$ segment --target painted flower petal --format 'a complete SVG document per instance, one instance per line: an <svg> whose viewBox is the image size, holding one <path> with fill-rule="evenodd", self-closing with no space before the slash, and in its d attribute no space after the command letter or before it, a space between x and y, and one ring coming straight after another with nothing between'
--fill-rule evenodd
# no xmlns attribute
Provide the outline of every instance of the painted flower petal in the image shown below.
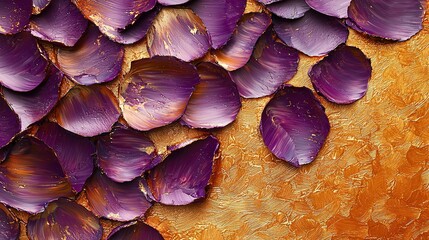
<svg viewBox="0 0 429 240"><path fill-rule="evenodd" d="M155 147L153 142L141 132L121 126L116 126L109 134L102 136L98 139L97 146L98 165L108 177L117 182L123 182L130 181L137 177L141 176L143 172L149 169L153 166L153 162L157 156Z"/></svg>
<svg viewBox="0 0 429 240"><path fill-rule="evenodd" d="M205 55L208 51L211 45L209 36L202 21L191 9L163 8L155 19L155 20L147 35L148 43L148 49L151 56L173 56L186 61L192 61Z"/></svg>
<svg viewBox="0 0 429 240"><path fill-rule="evenodd" d="M310 7L315 10L326 15L335 17L340 18L346 18L348 17L347 10L350 4L351 0L305 0ZM365 7L368 7L369 9L369 5Z"/></svg>
<svg viewBox="0 0 429 240"><path fill-rule="evenodd" d="M329 53L329 55L313 66L310 70L308 74L316 91L326 97L330 101L340 104L348 104L356 101L361 98L366 94L368 87L368 82L371 76L372 67L371 66L371 62L359 48L343 45L342 45L335 50Z"/></svg>
<svg viewBox="0 0 429 240"><path fill-rule="evenodd" d="M5 0L1 2L0 13L0 34L15 34L22 31L27 24L29 23L32 11L32 0ZM0 42L4 43L2 39Z"/></svg>
<svg viewBox="0 0 429 240"><path fill-rule="evenodd" d="M351 21L358 26L361 31L372 36L379 37L392 40L403 41L407 40L417 33L422 29L424 10L420 1L416 0L360 0L358 1L352 1L348 10L348 14Z"/></svg>
<svg viewBox="0 0 429 240"><path fill-rule="evenodd" d="M21 129L21 125L20 120L18 116L12 109L1 95L0 96L0 149L7 145L12 139L15 135L19 133Z"/></svg>
<svg viewBox="0 0 429 240"><path fill-rule="evenodd" d="M66 46L74 46L86 30L88 22L76 7L70 0L52 0L48 7L40 14L32 17L30 24L30 27L32 35L46 41L60 43Z"/></svg>
<svg viewBox="0 0 429 240"><path fill-rule="evenodd" d="M286 161L292 165L298 167L313 161L322 147L330 130L330 126L329 121L325 113L325 109L315 97L310 89L303 87L283 86L267 104L261 116L260 130L265 144L274 155L279 158Z"/></svg>
<svg viewBox="0 0 429 240"><path fill-rule="evenodd" d="M62 128L57 124L52 122L46 122L38 128L35 136L41 140L47 145L54 150L65 174L71 183L72 187L75 192L81 192L86 180L90 177L93 172L94 166L94 156L96 151L95 147L89 139L80 136L67 131Z"/></svg>
<svg viewBox="0 0 429 240"><path fill-rule="evenodd" d="M284 0L256 0L259 2L265 5L271 4L277 2L282 1Z"/></svg>
<svg viewBox="0 0 429 240"><path fill-rule="evenodd" d="M45 79L48 63L38 46L36 39L31 34L26 32L24 32L11 36L0 35L0 83L4 86L15 91L26 92L34 89Z"/></svg>
<svg viewBox="0 0 429 240"><path fill-rule="evenodd" d="M120 105L122 109L124 119L135 129L145 131L167 125L180 118L184 112L196 84L198 84L200 79L194 66L173 57L158 56L150 59L142 59L131 63L131 71L125 77L120 89Z"/></svg>
<svg viewBox="0 0 429 240"><path fill-rule="evenodd" d="M27 226L27 234L30 239L35 240L58 239L73 239L77 240L81 239L90 240L97 240L102 238L102 228L97 217L80 205L71 200L63 198L60 199L49 204L45 211L29 218Z"/></svg>
<svg viewBox="0 0 429 240"><path fill-rule="evenodd" d="M33 6L32 13L35 14L39 14L41 13L43 9L47 7L51 1L52 0L32 0Z"/></svg>
<svg viewBox="0 0 429 240"><path fill-rule="evenodd" d="M241 107L240 97L236 86L229 76L227 71L220 67L211 63L206 62L198 65L197 68L201 81L197 86L188 104L185 112L181 119L182 124L186 125L193 128L212 128L223 127L229 124L235 120Z"/></svg>
<svg viewBox="0 0 429 240"><path fill-rule="evenodd" d="M3 93L4 97L14 111L19 117L21 121L21 130L25 130L30 125L38 121L48 114L56 104L58 102L60 93L60 87L63 75L56 67L50 66L46 80L33 90L29 92L21 93L23 92L15 92L7 89L3 89Z"/></svg>
<svg viewBox="0 0 429 240"><path fill-rule="evenodd" d="M121 240L125 239L130 240L142 240L140 239L149 240L164 240L164 239L160 233L154 228L142 222L138 221L134 221L134 222L129 223L119 226L112 230L108 237L108 240Z"/></svg>
<svg viewBox="0 0 429 240"><path fill-rule="evenodd" d="M86 137L92 137L105 132L109 132L114 123L117 121L120 115L120 111L117 100L113 93L107 88L104 86L94 85L89 87L81 86L76 86L69 91L61 100L55 110L56 117L58 124L67 130L76 134Z"/></svg>
<svg viewBox="0 0 429 240"><path fill-rule="evenodd" d="M294 19L302 17L310 8L307 4L305 0L282 0L284 1L274 3L269 5L267 5L267 7L271 12L280 17L287 19Z"/></svg>
<svg viewBox="0 0 429 240"><path fill-rule="evenodd" d="M186 3L190 1L191 0L158 0L158 4L159 3L165 6L178 5Z"/></svg>
<svg viewBox="0 0 429 240"><path fill-rule="evenodd" d="M258 39L266 30L271 23L271 19L270 16L264 13L250 13L243 15L230 41L222 48L216 51L214 56L218 64L225 68L226 70L231 71L238 69L244 66L250 58L254 47Z"/></svg>
<svg viewBox="0 0 429 240"><path fill-rule="evenodd" d="M10 212L3 204L0 204L0 239L7 240L17 240L19 237L20 231L20 227L19 223L16 219Z"/></svg>
<svg viewBox="0 0 429 240"><path fill-rule="evenodd" d="M0 202L15 208L26 211L30 213L37 213L43 211L46 204L61 197L65 197L72 196L71 186L64 174L60 164L54 152L40 140L29 136L24 136L14 144L6 160L0 164Z"/></svg>
<svg viewBox="0 0 429 240"><path fill-rule="evenodd" d="M212 48L217 49L225 45L232 35L236 27L238 21L244 12L246 4L246 0L220 0L216 1L210 0L199 0L195 1L192 1L189 6L201 19L206 27L212 43Z"/></svg>
<svg viewBox="0 0 429 240"><path fill-rule="evenodd" d="M252 56L247 64L243 67L230 73L231 78L237 85L240 95L245 98L256 98L271 95L285 82L289 81L296 74L298 66L299 58L298 51L280 42L276 42L273 38L272 31L269 31L260 38L256 46Z"/></svg>
<svg viewBox="0 0 429 240"><path fill-rule="evenodd" d="M141 189L143 179L139 178L129 182L121 183L117 183L111 180L105 175L98 171L90 179L87 183L86 188L87 189L86 194L89 202L89 206L92 212L99 217L104 217L112 220L121 221L128 221L133 220L144 215L145 212L151 207L151 203L146 198L144 193Z"/></svg>
<svg viewBox="0 0 429 240"><path fill-rule="evenodd" d="M148 184L154 197L155 201L168 205L185 205L191 203L196 200L205 197L206 193L205 189L208 184L212 171L215 154L219 146L218 140L214 136L210 136L204 139L194 141L188 145L174 151L162 162L150 171L148 178Z"/></svg>
<svg viewBox="0 0 429 240"><path fill-rule="evenodd" d="M69 77L78 84L89 85L111 81L119 75L124 57L124 51L123 46L112 41L101 33L95 26L90 25L82 38L78 41L74 47L60 47L57 51L57 62L60 69Z"/></svg>
<svg viewBox="0 0 429 240"><path fill-rule="evenodd" d="M334 49L339 45L346 42L348 35L348 31L347 27L335 18L323 15L314 11L308 11L302 18L291 20L278 20L274 22L274 29L277 33L280 39L284 41L288 45L310 56L320 56L325 55Z"/></svg>

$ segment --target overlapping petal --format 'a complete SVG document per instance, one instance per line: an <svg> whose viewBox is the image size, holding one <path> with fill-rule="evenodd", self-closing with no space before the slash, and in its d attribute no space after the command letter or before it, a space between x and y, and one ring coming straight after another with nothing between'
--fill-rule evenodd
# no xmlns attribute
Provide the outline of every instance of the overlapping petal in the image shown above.
<svg viewBox="0 0 429 240"><path fill-rule="evenodd" d="M348 16L347 11L350 4L351 0L305 0L310 7L315 10L326 15L327 15L339 18L347 18ZM369 4L368 7L369 9Z"/></svg>
<svg viewBox="0 0 429 240"><path fill-rule="evenodd" d="M155 229L148 225L144 223L139 221L135 221L135 222L128 223L120 226L112 230L108 237L108 240L121 240L125 239L130 240L138 240L142 239L149 240L162 240L164 239L160 233Z"/></svg>
<svg viewBox="0 0 429 240"><path fill-rule="evenodd" d="M21 125L20 120L18 116L12 109L1 95L0 96L0 149L1 149L11 141L15 135L19 133L21 129Z"/></svg>
<svg viewBox="0 0 429 240"><path fill-rule="evenodd" d="M158 2L159 3L166 6L177 5L183 4L188 2L191 0L157 0Z"/></svg>
<svg viewBox="0 0 429 240"><path fill-rule="evenodd" d="M5 0L1 2L0 13L0 34L15 34L23 30L25 26L29 23L32 11L32 7L33 3L32 0ZM0 42L4 42L1 39Z"/></svg>
<svg viewBox="0 0 429 240"><path fill-rule="evenodd" d="M280 17L287 19L294 19L302 17L310 8L307 4L305 0L284 0L279 2L278 2L268 5L267 6L267 7L271 12Z"/></svg>
<svg viewBox="0 0 429 240"><path fill-rule="evenodd" d="M33 14L40 14L42 10L48 6L51 1L52 0L32 0L33 6Z"/></svg>

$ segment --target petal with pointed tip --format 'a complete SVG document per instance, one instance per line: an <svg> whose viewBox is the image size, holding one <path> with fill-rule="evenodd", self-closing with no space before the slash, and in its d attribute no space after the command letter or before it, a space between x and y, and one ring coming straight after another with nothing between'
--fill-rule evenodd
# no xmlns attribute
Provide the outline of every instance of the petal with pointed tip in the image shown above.
<svg viewBox="0 0 429 240"><path fill-rule="evenodd" d="M19 236L20 230L20 226L18 221L17 220L6 207L2 204L0 204L0 239L7 240L17 240Z"/></svg>
<svg viewBox="0 0 429 240"><path fill-rule="evenodd" d="M32 0L33 6L33 11L32 9L33 14L39 14L41 13L43 9L47 7L51 1L52 0Z"/></svg>
<svg viewBox="0 0 429 240"><path fill-rule="evenodd" d="M13 138L15 135L19 133L21 129L21 125L20 120L18 116L12 109L8 104L4 98L0 95L0 145L0 149L7 145Z"/></svg>
<svg viewBox="0 0 429 240"><path fill-rule="evenodd" d="M138 240L142 239L149 240L164 240L164 239L160 233L154 228L144 223L139 221L129 223L119 226L112 230L108 237L108 240L121 240L125 239L132 240Z"/></svg>
<svg viewBox="0 0 429 240"><path fill-rule="evenodd" d="M15 34L22 31L29 22L32 11L32 0L4 0L1 2L0 13L0 34ZM2 39L0 42L3 42Z"/></svg>
<svg viewBox="0 0 429 240"><path fill-rule="evenodd" d="M348 17L347 10L350 4L351 0L305 0L310 7L315 10L326 15L335 17L340 18L346 18Z"/></svg>
<svg viewBox="0 0 429 240"><path fill-rule="evenodd" d="M310 8L305 1L306 0L283 0L285 1L278 2L268 5L267 6L267 7L271 12L280 17L287 19L294 19L302 17Z"/></svg>

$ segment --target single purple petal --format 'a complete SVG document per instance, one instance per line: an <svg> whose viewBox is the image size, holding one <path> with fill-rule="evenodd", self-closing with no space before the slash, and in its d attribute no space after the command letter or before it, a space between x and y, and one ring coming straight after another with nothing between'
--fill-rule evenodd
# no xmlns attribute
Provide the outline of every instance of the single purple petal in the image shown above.
<svg viewBox="0 0 429 240"><path fill-rule="evenodd" d="M41 13L43 9L47 7L51 1L52 0L32 0L33 5L33 9L32 10L33 14L39 14Z"/></svg>
<svg viewBox="0 0 429 240"><path fill-rule="evenodd" d="M276 42L273 38L272 31L269 31L260 38L256 46L252 56L247 64L243 67L230 73L231 78L237 85L240 95L245 98L256 98L271 95L285 82L289 81L296 74L298 66L299 58L298 51L280 42Z"/></svg>
<svg viewBox="0 0 429 240"><path fill-rule="evenodd" d="M94 156L96 151L95 147L89 139L80 136L67 131L60 127L58 124L50 122L46 122L38 128L35 136L41 140L47 145L54 150L65 174L68 178L75 192L81 192L86 180L90 177L93 172L94 166Z"/></svg>
<svg viewBox="0 0 429 240"><path fill-rule="evenodd" d="M0 15L0 34L15 34L22 31L29 22L32 11L32 0L1 0ZM1 39L0 42L4 42Z"/></svg>
<svg viewBox="0 0 429 240"><path fill-rule="evenodd" d="M31 34L41 39L46 41L60 43L66 46L74 46L86 30L88 22L76 7L70 0L52 0L48 7L40 14L32 17L30 24Z"/></svg>
<svg viewBox="0 0 429 240"><path fill-rule="evenodd" d="M143 172L151 168L154 160L157 155L154 143L141 132L121 126L117 126L109 134L102 136L98 139L97 146L98 165L108 177L117 182L123 182L130 181L143 174Z"/></svg>
<svg viewBox="0 0 429 240"><path fill-rule="evenodd" d="M350 6L348 9L348 14L351 21L358 26L361 31L372 36L379 37L392 40L403 41L407 40L417 33L422 29L422 25L424 13L424 8L419 0L357 0L351 2Z"/></svg>
<svg viewBox="0 0 429 240"><path fill-rule="evenodd" d="M18 221L17 220L6 207L2 204L0 204L0 239L7 240L16 240L19 238L20 230L20 226Z"/></svg>
<svg viewBox="0 0 429 240"><path fill-rule="evenodd" d="M242 67L246 64L252 54L255 45L258 39L266 30L271 23L271 17L265 13L249 13L244 15L243 15L230 41L222 48L216 51L214 56L217 63L229 71L232 71Z"/></svg>
<svg viewBox="0 0 429 240"><path fill-rule="evenodd" d="M32 91L23 93L21 92L16 92L7 89L3 89L3 93L4 97L14 111L19 117L21 121L21 130L25 130L30 125L38 121L48 114L56 104L58 102L60 93L60 87L63 75L56 67L50 65L48 72L47 79Z"/></svg>
<svg viewBox="0 0 429 240"><path fill-rule="evenodd" d="M212 46L215 50L225 45L232 35L236 27L238 21L241 17L244 12L246 4L246 0L220 0L216 1L210 0L199 0L195 1L192 1L189 6L201 19L206 27L212 42Z"/></svg>
<svg viewBox="0 0 429 240"><path fill-rule="evenodd" d="M310 89L303 87L283 86L267 104L262 114L261 118L260 129L264 143L275 156L297 167L307 164L313 161L322 147L330 130L330 126L329 121L325 113L325 109L315 97Z"/></svg>
<svg viewBox="0 0 429 240"><path fill-rule="evenodd" d="M320 56L325 55L334 49L339 45L346 42L348 35L348 28L337 19L333 17L326 16L314 11L308 11L302 18L291 20L287 20L283 19L274 21L274 28L280 39L284 41L287 45L296 49L310 56Z"/></svg>
<svg viewBox="0 0 429 240"><path fill-rule="evenodd" d="M131 63L131 71L125 77L121 86L119 99L124 118L133 129L145 131L167 125L180 118L184 112L195 86L200 81L198 73L193 65L179 60L173 57L158 56L150 59L142 59Z"/></svg>
<svg viewBox="0 0 429 240"><path fill-rule="evenodd" d="M197 68L201 81L197 86L188 104L185 112L181 119L181 123L193 128L212 128L223 127L229 124L235 120L241 107L240 97L236 86L229 76L227 71L220 67L211 63L205 62L198 65Z"/></svg>
<svg viewBox="0 0 429 240"><path fill-rule="evenodd" d="M111 180L105 175L98 171L91 177L86 186L86 193L91 211L99 217L103 217L117 221L129 221L143 216L146 211L151 207L151 203L146 198L144 193L141 189L143 179L139 178L129 182L121 183L117 183Z"/></svg>
<svg viewBox="0 0 429 240"><path fill-rule="evenodd" d="M190 1L191 0L157 0L160 4L165 6L178 5L186 3Z"/></svg>
<svg viewBox="0 0 429 240"><path fill-rule="evenodd" d="M287 19L294 19L302 17L310 8L305 1L306 0L282 0L284 1L274 3L269 5L267 5L267 7L271 12L280 17Z"/></svg>
<svg viewBox="0 0 429 240"><path fill-rule="evenodd" d="M173 56L186 61L191 61L203 57L208 51L211 45L209 36L202 21L193 11L189 9L163 8L155 19L155 20L147 35L148 49L151 56Z"/></svg>
<svg viewBox="0 0 429 240"><path fill-rule="evenodd" d="M15 135L19 133L21 129L21 125L20 120L18 116L12 109L1 95L0 96L0 149L7 145L13 138Z"/></svg>
<svg viewBox="0 0 429 240"><path fill-rule="evenodd" d="M45 211L29 218L27 226L27 234L30 239L35 240L58 239L73 239L78 240L82 239L89 240L99 240L102 236L102 228L97 217L96 217L89 211L82 206L69 199L61 198L60 199L49 204Z"/></svg>
<svg viewBox="0 0 429 240"><path fill-rule="evenodd" d="M24 32L11 36L0 35L0 83L4 86L15 91L26 92L34 89L45 79L48 63L37 43L36 39L31 34L26 32Z"/></svg>
<svg viewBox="0 0 429 240"><path fill-rule="evenodd" d="M108 237L108 240L121 240L125 239L130 240L142 240L140 239L149 240L164 240L164 239L160 233L154 228L142 222L138 221L135 221L119 226L112 230Z"/></svg>
<svg viewBox="0 0 429 240"><path fill-rule="evenodd" d="M43 211L46 204L61 197L65 197L72 196L71 186L63 172L60 164L54 152L40 140L29 136L24 136L14 144L6 160L0 164L0 202L20 210L26 211L30 213L37 213Z"/></svg>
<svg viewBox="0 0 429 240"><path fill-rule="evenodd" d="M348 104L356 101L361 98L366 94L368 87L368 82L371 76L372 67L371 66L371 62L360 49L351 46L341 45L327 56L311 68L308 74L316 91L326 97L330 101L340 104Z"/></svg>
<svg viewBox="0 0 429 240"><path fill-rule="evenodd" d="M123 46L112 41L101 33L95 26L90 25L82 38L78 41L74 47L60 47L57 51L57 62L60 69L69 77L78 84L89 85L111 81L119 75L124 57L124 50Z"/></svg>
<svg viewBox="0 0 429 240"><path fill-rule="evenodd" d="M310 7L315 10L326 15L335 17L340 18L346 18L348 17L347 10L350 4L351 0L305 0Z"/></svg>
<svg viewBox="0 0 429 240"><path fill-rule="evenodd" d="M207 138L195 141L186 146L174 151L162 162L150 171L148 178L148 184L154 197L155 201L168 205L185 205L191 203L196 200L205 197L206 193L205 189L211 176L215 154L219 146L218 140L212 136L207 137Z"/></svg>
<svg viewBox="0 0 429 240"><path fill-rule="evenodd" d="M120 115L120 111L117 100L113 93L107 88L104 86L94 85L89 87L81 86L76 86L69 91L61 100L55 110L56 119L59 125L69 131L85 137L92 137L105 132L109 132L114 123L117 121Z"/></svg>

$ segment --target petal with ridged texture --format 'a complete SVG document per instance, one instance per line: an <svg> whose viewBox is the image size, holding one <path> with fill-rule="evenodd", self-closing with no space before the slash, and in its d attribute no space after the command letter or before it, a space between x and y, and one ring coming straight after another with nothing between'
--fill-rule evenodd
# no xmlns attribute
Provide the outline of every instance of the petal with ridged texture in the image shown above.
<svg viewBox="0 0 429 240"><path fill-rule="evenodd" d="M13 138L15 135L19 133L21 129L21 125L20 120L18 116L12 109L8 104L4 98L0 95L0 149L7 145Z"/></svg>
<svg viewBox="0 0 429 240"><path fill-rule="evenodd" d="M350 4L351 0L305 0L310 7L315 10L326 15L335 17L340 18L346 18L348 17L347 10Z"/></svg>

